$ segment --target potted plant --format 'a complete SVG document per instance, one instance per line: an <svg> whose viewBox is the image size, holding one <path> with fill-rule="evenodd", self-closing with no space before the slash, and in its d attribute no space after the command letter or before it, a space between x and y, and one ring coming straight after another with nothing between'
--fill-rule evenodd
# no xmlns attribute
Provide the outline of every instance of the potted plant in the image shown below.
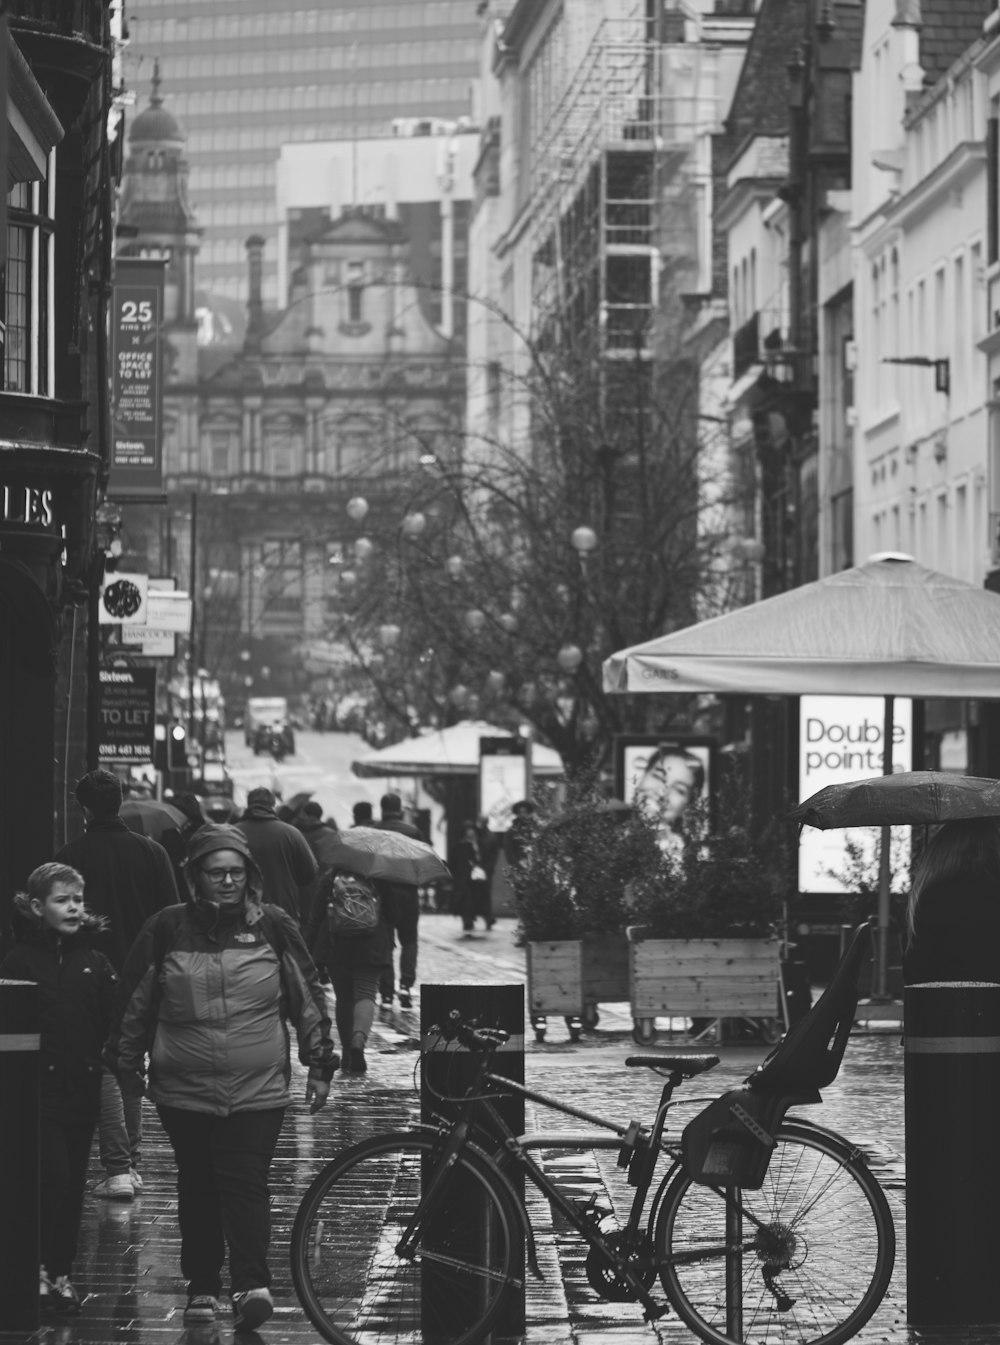
<svg viewBox="0 0 1000 1345"><path fill-rule="evenodd" d="M628 948L625 930L633 915L626 889L635 876L656 862L657 853L650 829L625 805L602 797L590 787L571 788L567 807L541 820L533 839L510 872L527 949L529 1010L538 1040L544 1037L548 1013L566 1017L574 1041L582 1028L597 1025L599 1003L628 999Z"/></svg>
<svg viewBox="0 0 1000 1345"><path fill-rule="evenodd" d="M787 844L776 826L757 838L749 834L744 823L746 809L734 785L711 812L701 803L692 812L685 839L679 848L659 852L657 862L637 875L632 885L633 917L628 929L630 960L630 995L636 1042L647 1045L655 1038L657 1017L686 1017L705 1024L719 1024L726 1019L756 1019L766 1039L777 1036L784 1023L774 1021L780 1013L780 966L778 929L789 887L790 872Z"/></svg>

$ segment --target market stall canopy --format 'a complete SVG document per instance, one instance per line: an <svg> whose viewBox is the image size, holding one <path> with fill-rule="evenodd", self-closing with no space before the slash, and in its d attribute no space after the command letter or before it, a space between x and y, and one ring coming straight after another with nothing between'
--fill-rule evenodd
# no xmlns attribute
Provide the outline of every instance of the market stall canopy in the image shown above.
<svg viewBox="0 0 1000 1345"><path fill-rule="evenodd" d="M508 731L480 721L464 721L451 727L422 734L382 749L352 763L351 769L357 777L475 775L479 768L481 738L513 736ZM532 743L532 775L546 777L560 777L565 773L561 758L553 749Z"/></svg>
<svg viewBox="0 0 1000 1345"><path fill-rule="evenodd" d="M982 698L1000 698L1000 595L926 568L909 556L882 552L864 564L613 654L604 664L604 690L621 693L818 694Z"/></svg>

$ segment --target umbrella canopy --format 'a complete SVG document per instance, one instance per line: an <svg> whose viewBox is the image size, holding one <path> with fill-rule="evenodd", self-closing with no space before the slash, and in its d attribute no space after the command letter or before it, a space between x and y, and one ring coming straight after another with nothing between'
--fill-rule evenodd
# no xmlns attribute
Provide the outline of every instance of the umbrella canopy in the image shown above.
<svg viewBox="0 0 1000 1345"><path fill-rule="evenodd" d="M918 697L994 698L1000 695L1000 595L924 567L909 557L892 553L875 556L862 565L616 653L604 663L604 686L608 692L887 695Z"/></svg>
<svg viewBox="0 0 1000 1345"><path fill-rule="evenodd" d="M159 840L169 831L181 831L188 823L188 819L180 810L165 802L146 798L130 798L123 801L120 811L120 817L132 831Z"/></svg>
<svg viewBox="0 0 1000 1345"><path fill-rule="evenodd" d="M335 844L331 844L326 862L336 868L344 868L363 876L417 886L450 876L449 869L431 848L423 842L397 832L375 828L354 827L335 834Z"/></svg>
<svg viewBox="0 0 1000 1345"><path fill-rule="evenodd" d="M801 803L788 814L788 819L823 830L866 825L884 826L934 824L950 820L1000 816L1000 780L931 771L910 771L828 786Z"/></svg>
<svg viewBox="0 0 1000 1345"><path fill-rule="evenodd" d="M408 739L353 762L351 769L358 777L377 777L440 775L474 775L479 771L480 740L485 737L509 737L509 732L480 721L464 721L456 725ZM537 776L563 776L564 769L560 755L549 748L532 743L532 773Z"/></svg>

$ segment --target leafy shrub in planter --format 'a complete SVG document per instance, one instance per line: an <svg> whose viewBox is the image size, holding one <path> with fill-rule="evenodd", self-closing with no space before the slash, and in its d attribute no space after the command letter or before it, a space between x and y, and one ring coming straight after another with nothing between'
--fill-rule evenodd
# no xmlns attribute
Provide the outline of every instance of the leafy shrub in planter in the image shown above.
<svg viewBox="0 0 1000 1345"><path fill-rule="evenodd" d="M645 937L671 939L762 937L771 933L782 918L783 905L791 890L790 850L786 836L776 823L755 839L745 829L746 808L735 785L722 793L710 819L703 805L697 805L687 814L689 839L680 852L658 853L656 862L638 874L632 884L633 916L629 923L642 926Z"/></svg>
<svg viewBox="0 0 1000 1345"><path fill-rule="evenodd" d="M535 837L523 858L512 867L510 875L525 937L528 941L566 940L623 931L634 917L626 890L636 877L658 863L659 853L650 827L630 810L607 799L588 786L571 787L567 807L541 820Z"/></svg>

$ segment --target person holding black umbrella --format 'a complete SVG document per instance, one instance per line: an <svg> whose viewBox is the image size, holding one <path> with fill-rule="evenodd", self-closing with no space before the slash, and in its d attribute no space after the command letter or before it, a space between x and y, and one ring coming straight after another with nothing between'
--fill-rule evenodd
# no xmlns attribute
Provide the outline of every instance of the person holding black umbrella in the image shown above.
<svg viewBox="0 0 1000 1345"><path fill-rule="evenodd" d="M940 826L923 850L915 866L907 913L907 945L903 960L904 981L907 985L937 981L1000 981L1000 818L990 817L949 821Z"/></svg>

